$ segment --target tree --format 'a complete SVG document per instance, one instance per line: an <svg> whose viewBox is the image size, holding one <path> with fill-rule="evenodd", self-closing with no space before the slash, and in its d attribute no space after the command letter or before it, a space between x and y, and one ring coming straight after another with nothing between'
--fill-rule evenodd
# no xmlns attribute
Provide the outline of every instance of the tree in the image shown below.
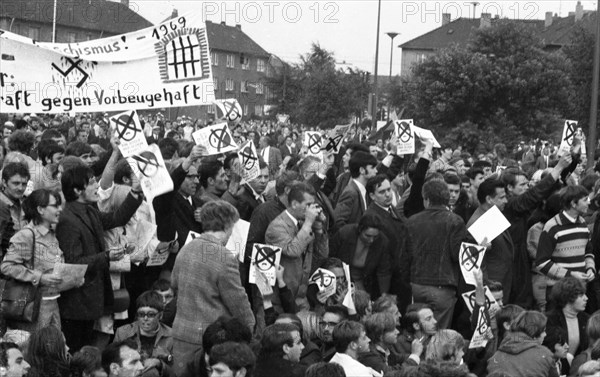
<svg viewBox="0 0 600 377"><path fill-rule="evenodd" d="M512 144L521 139L545 138L561 132L560 124L569 108L571 85L568 75L568 62L563 53L543 51L543 45L530 26L508 20L500 20L491 27L477 30L466 48L452 46L443 50L414 68L411 77L402 79L399 88L394 88L391 93L392 102L395 106L406 109L406 118L415 118L415 124L432 129L439 137L453 139L473 151L479 142L474 137L477 133L488 147L497 142Z"/></svg>

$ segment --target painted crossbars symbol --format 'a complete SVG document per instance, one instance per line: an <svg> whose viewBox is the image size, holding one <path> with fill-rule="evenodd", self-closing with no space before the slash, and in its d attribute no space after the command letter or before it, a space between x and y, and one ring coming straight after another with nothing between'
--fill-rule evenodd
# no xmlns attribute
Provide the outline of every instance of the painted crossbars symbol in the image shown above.
<svg viewBox="0 0 600 377"><path fill-rule="evenodd" d="M565 135L564 141L569 145L571 146L574 139L573 137L575 136L577 123L573 122L566 122L567 128Z"/></svg>
<svg viewBox="0 0 600 377"><path fill-rule="evenodd" d="M339 152L337 151L339 151L338 147L342 138L343 138L343 135L338 135L333 138L329 137L327 145L323 149L327 151Z"/></svg>
<svg viewBox="0 0 600 377"><path fill-rule="evenodd" d="M476 299L476 292L474 291L469 294L468 299L470 303L470 305L473 309L475 307ZM488 296L486 294L485 299L484 308L488 310L490 309L492 304Z"/></svg>
<svg viewBox="0 0 600 377"><path fill-rule="evenodd" d="M324 274L322 270L317 270L313 276L311 280L312 283L315 283L319 285L324 287L328 287L332 285L335 280L335 277L330 276L326 274Z"/></svg>
<svg viewBox="0 0 600 377"><path fill-rule="evenodd" d="M255 263L258 269L262 271L266 271L270 269L275 266L276 259L276 255L279 249L275 249L268 247L261 247L255 246L257 250L256 258L255 259Z"/></svg>
<svg viewBox="0 0 600 377"><path fill-rule="evenodd" d="M220 152L220 150L227 147L231 145L231 141L232 141L227 128L227 125L224 125L222 129L215 129L211 130L209 137L209 143L213 148L217 149L217 152Z"/></svg>
<svg viewBox="0 0 600 377"><path fill-rule="evenodd" d="M197 42L193 43L188 34L185 39L181 36L171 41L172 53L172 61L166 64L173 67L175 75L175 78L180 78L180 72L179 67L183 67L183 78L185 78L196 75L196 64L200 65L201 62L200 57L201 55L199 49L196 57L194 53L194 50L201 46ZM188 65L191 70L191 74L188 76ZM189 54L189 60L186 54L186 50ZM181 55L181 59L178 59L179 52ZM186 45L184 45L184 41L188 41Z"/></svg>
<svg viewBox="0 0 600 377"><path fill-rule="evenodd" d="M137 165L140 173L146 177L151 178L157 173L160 166L157 158L155 154L149 151L145 151L137 155L132 156L133 159L137 161Z"/></svg>
<svg viewBox="0 0 600 377"><path fill-rule="evenodd" d="M242 162L245 169L249 170L253 169L255 165L258 158L253 152L251 145L249 145L239 152L240 157L242 158Z"/></svg>
<svg viewBox="0 0 600 377"><path fill-rule="evenodd" d="M400 141L405 143L411 140L413 136L412 135L409 123L405 122L401 122L399 125L399 139Z"/></svg>
<svg viewBox="0 0 600 377"><path fill-rule="evenodd" d="M144 132L141 128L138 129L134 120L135 112L133 111L129 116L124 114L116 118L111 119L116 125L117 132L117 136L121 139L125 141L131 141L134 139L138 132Z"/></svg>
<svg viewBox="0 0 600 377"><path fill-rule="evenodd" d="M226 111L225 118L229 120L230 121L234 121L242 117L242 115L236 105L236 101L228 102L230 101L227 101L223 102L223 107Z"/></svg>
<svg viewBox="0 0 600 377"><path fill-rule="evenodd" d="M75 61L67 57L63 57L67 62L71 64L66 71L61 70L56 64L52 63L51 66L62 75L66 78L73 70L79 71L83 76L75 87L80 88L89 77L88 73L83 70L79 65L84 60L79 59Z"/></svg>
<svg viewBox="0 0 600 377"><path fill-rule="evenodd" d="M480 249L476 247L472 246L463 246L462 254L461 258L461 262L467 271L471 271L474 269L478 269L479 267L478 263L479 259Z"/></svg>
<svg viewBox="0 0 600 377"><path fill-rule="evenodd" d="M488 333L489 326L488 319L484 312L484 315L480 315L480 316L477 327L477 332L482 335L486 335L487 331Z"/></svg>
<svg viewBox="0 0 600 377"><path fill-rule="evenodd" d="M309 149L312 154L317 154L321 150L321 146L322 138L320 134L314 133L316 134L311 134L309 135L308 146Z"/></svg>

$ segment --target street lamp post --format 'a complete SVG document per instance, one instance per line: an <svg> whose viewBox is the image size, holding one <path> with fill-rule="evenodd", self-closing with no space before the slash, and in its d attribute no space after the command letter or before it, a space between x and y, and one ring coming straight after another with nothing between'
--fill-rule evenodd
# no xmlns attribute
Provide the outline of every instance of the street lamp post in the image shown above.
<svg viewBox="0 0 600 377"><path fill-rule="evenodd" d="M598 102L598 98L600 74L600 2L598 2L596 16L596 30L593 63L592 93L591 94L590 117L587 156L587 161L588 167L594 166L595 160L595 152L597 145L597 124Z"/></svg>
<svg viewBox="0 0 600 377"><path fill-rule="evenodd" d="M396 36L400 34L396 32L388 32L386 33L391 39L390 59L390 63L389 82L391 88L393 61L393 41ZM387 120L389 123L390 117L391 104L390 102L389 93L388 95L388 103Z"/></svg>
<svg viewBox="0 0 600 377"><path fill-rule="evenodd" d="M377 24L376 41L375 63L374 72L374 81L373 85L374 89L374 93L372 106L372 123L371 132L373 133L377 131L377 112L378 90L378 64L379 44L380 22L381 0L379 0L378 3Z"/></svg>

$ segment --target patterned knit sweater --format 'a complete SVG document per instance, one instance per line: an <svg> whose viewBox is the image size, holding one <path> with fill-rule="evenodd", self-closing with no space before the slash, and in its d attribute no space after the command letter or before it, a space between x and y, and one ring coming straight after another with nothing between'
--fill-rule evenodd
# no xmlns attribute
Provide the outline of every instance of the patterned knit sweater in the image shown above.
<svg viewBox="0 0 600 377"><path fill-rule="evenodd" d="M544 227L539 241L536 259L536 265L540 271L548 277L547 282L548 286L553 286L557 281L566 276L569 276L571 271L576 271L584 273L591 268L595 273L595 263L593 253L586 254L586 248L590 236L588 228L584 219L579 215L574 223L561 212L546 223Z"/></svg>

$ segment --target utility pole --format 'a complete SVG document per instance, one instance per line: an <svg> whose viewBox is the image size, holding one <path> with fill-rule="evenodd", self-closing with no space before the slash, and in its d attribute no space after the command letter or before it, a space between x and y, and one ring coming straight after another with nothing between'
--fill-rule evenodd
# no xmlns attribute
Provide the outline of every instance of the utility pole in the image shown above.
<svg viewBox="0 0 600 377"><path fill-rule="evenodd" d="M379 44L380 24L381 4L381 0L378 0L377 28L376 39L376 52L375 56L374 79L374 91L372 112L372 123L371 132L376 132L377 128L377 117L378 85L378 62Z"/></svg>
<svg viewBox="0 0 600 377"><path fill-rule="evenodd" d="M592 92L591 99L589 123L589 129L587 155L587 162L588 168L594 166L595 162L595 152L597 144L597 123L598 101L598 97L600 69L600 1L598 1L596 16L596 31L593 64Z"/></svg>

